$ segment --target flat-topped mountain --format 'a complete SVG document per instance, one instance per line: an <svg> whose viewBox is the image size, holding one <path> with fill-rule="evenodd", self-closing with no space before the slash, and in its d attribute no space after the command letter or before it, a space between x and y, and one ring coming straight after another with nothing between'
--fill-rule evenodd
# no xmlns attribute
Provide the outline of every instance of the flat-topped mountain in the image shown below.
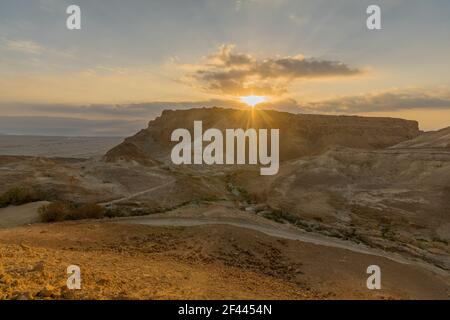
<svg viewBox="0 0 450 320"><path fill-rule="evenodd" d="M242 128L269 129L280 129L280 159L283 161L320 153L334 146L339 146L374 150L389 147L416 137L420 134L417 121L413 121L391 118L295 114L270 110L261 110L253 109L247 110L215 108L198 108L186 110L166 110L162 112L161 116L149 122L148 128L142 130L106 153L105 160L112 161L120 159L151 163L155 160L166 161L170 155L170 151L177 142L171 142L171 133L177 128L187 128L192 134L194 121L203 121L203 130L211 128L216 128L221 130Z"/></svg>

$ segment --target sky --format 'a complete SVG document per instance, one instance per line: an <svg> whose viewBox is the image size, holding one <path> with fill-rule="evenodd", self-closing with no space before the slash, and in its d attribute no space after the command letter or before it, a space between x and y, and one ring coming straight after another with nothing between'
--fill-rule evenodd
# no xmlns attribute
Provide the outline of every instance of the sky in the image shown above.
<svg viewBox="0 0 450 320"><path fill-rule="evenodd" d="M245 96L264 96L266 101L256 106L296 113L342 114L397 117L419 121L421 130L436 130L450 125L450 18L450 1L446 0L368 0L177 0L69 0L0 0L0 134L84 135L129 135L144 127L164 109L220 106L246 108L241 99ZM366 26L366 7L375 3L381 7L382 30L368 30ZM81 30L67 30L66 25L66 7L76 3L81 9Z"/></svg>

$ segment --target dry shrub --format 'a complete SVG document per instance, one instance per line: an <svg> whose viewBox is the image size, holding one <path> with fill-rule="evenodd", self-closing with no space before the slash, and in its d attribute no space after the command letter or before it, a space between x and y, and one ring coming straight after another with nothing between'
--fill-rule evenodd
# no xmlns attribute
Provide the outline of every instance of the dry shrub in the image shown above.
<svg viewBox="0 0 450 320"><path fill-rule="evenodd" d="M67 220L95 219L99 219L105 217L106 209L96 204L74 204L69 202L65 202L57 201L43 206L39 208L39 212L40 220L44 222L55 222Z"/></svg>
<svg viewBox="0 0 450 320"><path fill-rule="evenodd" d="M38 210L39 216L41 221L46 222L53 222L62 221L66 220L70 212L70 208L69 203L61 202L54 202L49 204L41 206Z"/></svg>
<svg viewBox="0 0 450 320"><path fill-rule="evenodd" d="M0 196L0 208L9 206L10 205L20 205L41 200L45 200L45 196L42 192L26 187L15 187L5 192L5 193Z"/></svg>

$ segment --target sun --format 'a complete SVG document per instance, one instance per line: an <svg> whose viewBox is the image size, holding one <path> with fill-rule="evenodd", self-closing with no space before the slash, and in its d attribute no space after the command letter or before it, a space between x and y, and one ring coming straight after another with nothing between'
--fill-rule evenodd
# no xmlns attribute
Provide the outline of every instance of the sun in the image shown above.
<svg viewBox="0 0 450 320"><path fill-rule="evenodd" d="M244 96L240 97L240 101L252 107L256 106L256 105L267 101L267 98L264 96L258 96L252 95L250 96Z"/></svg>

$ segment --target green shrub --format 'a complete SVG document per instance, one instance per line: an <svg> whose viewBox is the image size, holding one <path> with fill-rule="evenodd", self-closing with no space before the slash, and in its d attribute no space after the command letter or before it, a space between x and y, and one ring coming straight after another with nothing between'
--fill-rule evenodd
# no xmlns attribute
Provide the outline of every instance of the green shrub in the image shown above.
<svg viewBox="0 0 450 320"><path fill-rule="evenodd" d="M44 200L44 195L40 192L36 190L30 188L22 187L15 187L5 192L5 193L0 196L0 207L6 207L10 205L19 205L23 204L37 201Z"/></svg>
<svg viewBox="0 0 450 320"><path fill-rule="evenodd" d="M39 212L40 220L43 222L55 222L69 220L94 219L99 219L105 217L106 209L96 204L75 204L68 202L57 201L40 207L38 211Z"/></svg>

